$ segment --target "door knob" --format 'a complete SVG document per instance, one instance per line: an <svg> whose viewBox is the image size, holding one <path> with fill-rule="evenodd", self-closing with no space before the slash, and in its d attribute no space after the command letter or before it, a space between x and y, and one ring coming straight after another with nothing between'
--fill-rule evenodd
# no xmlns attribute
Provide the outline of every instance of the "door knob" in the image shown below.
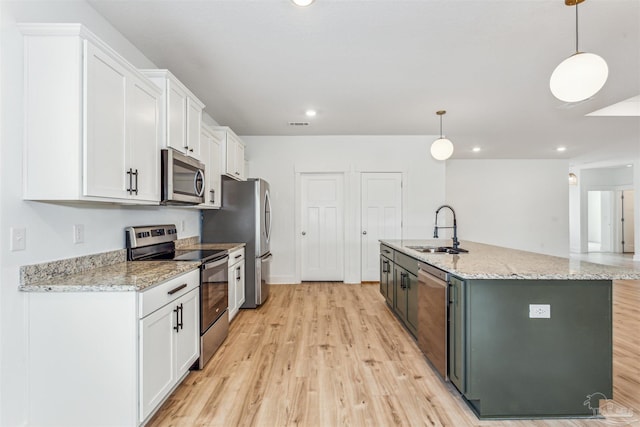
<svg viewBox="0 0 640 427"><path fill-rule="evenodd" d="M363 235L366 235L367 233L366 229L365 231L362 232Z"/></svg>
<svg viewBox="0 0 640 427"><path fill-rule="evenodd" d="M304 236L306 235L306 232L304 231L303 230L301 234Z"/></svg>

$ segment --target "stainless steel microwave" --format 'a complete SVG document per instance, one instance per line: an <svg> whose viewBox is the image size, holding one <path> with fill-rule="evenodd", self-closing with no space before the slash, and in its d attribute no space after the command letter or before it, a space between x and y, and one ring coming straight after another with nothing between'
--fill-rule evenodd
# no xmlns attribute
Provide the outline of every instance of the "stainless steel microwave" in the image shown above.
<svg viewBox="0 0 640 427"><path fill-rule="evenodd" d="M168 205L176 205L199 204L204 202L205 170L204 164L197 160L172 149L161 149L161 178L162 182L161 191L161 204Z"/></svg>

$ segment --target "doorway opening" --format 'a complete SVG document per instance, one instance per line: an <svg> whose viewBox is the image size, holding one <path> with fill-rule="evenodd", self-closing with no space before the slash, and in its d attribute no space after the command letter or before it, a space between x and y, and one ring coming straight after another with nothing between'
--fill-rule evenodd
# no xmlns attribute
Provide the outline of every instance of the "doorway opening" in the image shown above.
<svg viewBox="0 0 640 427"><path fill-rule="evenodd" d="M635 252L634 231L635 227L634 220L634 190L589 190L587 194L587 228L588 252L631 253Z"/></svg>

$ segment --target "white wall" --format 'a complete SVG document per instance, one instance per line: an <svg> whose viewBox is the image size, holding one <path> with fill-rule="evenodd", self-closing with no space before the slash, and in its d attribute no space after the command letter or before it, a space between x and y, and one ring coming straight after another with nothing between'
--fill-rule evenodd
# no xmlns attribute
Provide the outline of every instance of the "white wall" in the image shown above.
<svg viewBox="0 0 640 427"><path fill-rule="evenodd" d="M68 206L21 201L22 151L22 37L15 25L16 22L79 22L85 25L138 67L156 67L89 6L83 1L15 2L0 1L0 17L2 21L0 53L1 102L0 157L0 236L1 240L0 313L0 426L23 425L26 421L26 350L28 345L26 331L26 310L24 294L18 291L19 266L124 248L124 226L158 223L185 223L185 231L179 231L179 237L199 235L199 213L195 210L159 207L121 207L114 205ZM9 227L26 227L26 251L9 252ZM85 224L85 243L74 245L72 241L72 224Z"/></svg>
<svg viewBox="0 0 640 427"><path fill-rule="evenodd" d="M446 199L456 210L458 222L458 234L461 241L468 240L559 256L569 256L569 207L568 162L561 160L510 160L448 160L446 171Z"/></svg>
<svg viewBox="0 0 640 427"><path fill-rule="evenodd" d="M423 136L242 136L247 146L246 155L252 176L266 179L271 185L274 223L271 249L274 256L271 268L271 279L273 283L295 283L298 259L295 248L297 244L296 221L295 177L297 172L318 172L329 171L345 173L347 193L345 245L345 282L356 283L360 281L360 226L359 222L360 190L360 172L403 172L403 238L430 238L432 230L435 209L444 202L444 163L433 160L429 153L429 145L435 137Z"/></svg>

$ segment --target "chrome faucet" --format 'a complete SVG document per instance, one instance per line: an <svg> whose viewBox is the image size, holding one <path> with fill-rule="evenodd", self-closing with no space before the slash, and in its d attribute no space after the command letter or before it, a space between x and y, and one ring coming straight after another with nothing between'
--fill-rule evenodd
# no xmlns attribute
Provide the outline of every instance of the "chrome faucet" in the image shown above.
<svg viewBox="0 0 640 427"><path fill-rule="evenodd" d="M457 226L456 215L454 210L451 206L447 205L441 205L436 211L435 220L434 233L433 237L438 239L438 228L453 228L453 249L458 249L459 243L457 236ZM438 227L438 214L442 208L447 208L452 211L453 217L453 227Z"/></svg>

